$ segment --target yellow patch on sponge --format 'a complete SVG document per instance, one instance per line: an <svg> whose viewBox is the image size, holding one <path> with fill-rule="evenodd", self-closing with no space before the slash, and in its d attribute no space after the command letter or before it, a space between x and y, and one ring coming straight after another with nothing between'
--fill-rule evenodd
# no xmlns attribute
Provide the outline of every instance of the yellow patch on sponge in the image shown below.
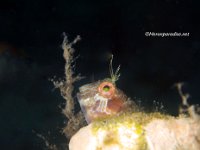
<svg viewBox="0 0 200 150"><path fill-rule="evenodd" d="M154 119L168 119L173 117L157 112L148 114L143 112L136 112L134 113L124 113L117 116L111 117L113 118L99 120L94 122L93 123L92 130L93 128L93 133L97 138L99 148L104 147L108 147L112 145L116 145L122 149L144 150L148 149L147 148L147 145L145 137L145 131L143 128L145 125Z"/></svg>

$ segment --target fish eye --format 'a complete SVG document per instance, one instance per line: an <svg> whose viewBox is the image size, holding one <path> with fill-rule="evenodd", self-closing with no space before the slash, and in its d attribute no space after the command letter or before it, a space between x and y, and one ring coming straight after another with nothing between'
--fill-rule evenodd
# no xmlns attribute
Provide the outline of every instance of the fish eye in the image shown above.
<svg viewBox="0 0 200 150"><path fill-rule="evenodd" d="M103 91L108 92L110 90L110 86L106 85L103 87Z"/></svg>
<svg viewBox="0 0 200 150"><path fill-rule="evenodd" d="M113 83L106 81L102 82L98 87L98 91L100 95L107 98L111 98L115 93L115 89L116 90L114 85L113 84Z"/></svg>

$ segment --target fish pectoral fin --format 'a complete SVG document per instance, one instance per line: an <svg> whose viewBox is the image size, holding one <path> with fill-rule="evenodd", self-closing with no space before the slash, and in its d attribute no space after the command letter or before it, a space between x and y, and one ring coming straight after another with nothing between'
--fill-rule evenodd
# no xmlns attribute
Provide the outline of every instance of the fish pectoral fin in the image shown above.
<svg viewBox="0 0 200 150"><path fill-rule="evenodd" d="M95 101L99 101L99 104L96 110L98 112L100 112L108 114L110 113L108 112L107 111L108 99L101 96L102 95L96 94L94 98Z"/></svg>
<svg viewBox="0 0 200 150"><path fill-rule="evenodd" d="M100 112L104 113L109 114L109 112L107 112L107 108L108 100L100 100L100 102L97 108L97 111Z"/></svg>

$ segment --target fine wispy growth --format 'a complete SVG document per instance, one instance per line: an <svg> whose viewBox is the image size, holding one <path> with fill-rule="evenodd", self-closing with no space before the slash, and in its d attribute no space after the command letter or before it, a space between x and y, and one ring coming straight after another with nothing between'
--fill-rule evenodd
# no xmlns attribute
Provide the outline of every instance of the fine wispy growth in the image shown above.
<svg viewBox="0 0 200 150"><path fill-rule="evenodd" d="M62 111L68 120L66 127L62 130L69 139L82 125L83 119L84 121L83 116L81 112L79 112L76 114L75 115L74 108L74 102L75 102L73 93L74 89L74 83L83 78L79 75L75 75L74 70L74 66L75 68L74 61L77 59L75 58L74 57L74 53L75 51L73 47L72 46L77 43L80 39L80 36L78 36L71 42L69 42L67 37L65 33L64 32L64 37L62 45L63 52L63 56L65 60L65 75L64 79L60 81L56 81L52 80L53 84L54 84L55 88L59 88L62 96L65 100L66 101L64 109Z"/></svg>
<svg viewBox="0 0 200 150"><path fill-rule="evenodd" d="M120 69L120 64L118 67L116 71L114 73L113 70L112 62L113 60L113 55L111 55L111 61L110 59L109 69L112 83L113 82L114 83L119 79L120 75L119 71Z"/></svg>
<svg viewBox="0 0 200 150"><path fill-rule="evenodd" d="M182 103L179 109L179 114L182 115L186 115L194 119L200 119L200 114L199 116L200 108L198 105L190 105L188 102L188 98L191 96L187 93L184 94L182 90L182 88L184 84L185 83L176 83L175 85L177 89L179 94L181 97Z"/></svg>

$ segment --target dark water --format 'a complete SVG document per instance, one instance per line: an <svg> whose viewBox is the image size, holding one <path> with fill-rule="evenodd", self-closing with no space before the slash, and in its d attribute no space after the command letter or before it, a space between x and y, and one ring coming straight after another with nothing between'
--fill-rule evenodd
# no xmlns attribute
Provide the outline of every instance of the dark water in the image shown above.
<svg viewBox="0 0 200 150"><path fill-rule="evenodd" d="M200 49L198 13L199 14L198 2L194 1L186 2L181 0L173 1L169 0L163 1L122 1L77 1L63 0L57 1L17 0L8 0L0 3L0 145L2 150L7 149L23 150L24 149L45 149L44 140L38 138L37 133L42 134L50 143L58 145L59 149L64 149L66 141L65 137L59 133L66 123L66 119L61 113L59 106L64 106L64 101L59 92L48 79L53 77L64 78L64 61L62 57L62 49L59 47L62 42L62 33L66 32L71 41L77 35L81 35L82 39L75 47L77 50L75 54L80 56L76 63L76 67L75 71L82 74L86 78L75 85L76 91L80 85L102 79L109 76L109 72L108 68L110 53L114 54L114 69L121 63L121 76L117 84L124 92L147 110L154 110L161 105L163 106L162 110L173 115L177 115L180 102L180 98L176 90L173 86L175 82L186 82L183 91L190 93L189 103L200 103L199 85L200 81L199 77L200 73ZM146 37L144 32L189 32L191 36L185 37Z"/></svg>

